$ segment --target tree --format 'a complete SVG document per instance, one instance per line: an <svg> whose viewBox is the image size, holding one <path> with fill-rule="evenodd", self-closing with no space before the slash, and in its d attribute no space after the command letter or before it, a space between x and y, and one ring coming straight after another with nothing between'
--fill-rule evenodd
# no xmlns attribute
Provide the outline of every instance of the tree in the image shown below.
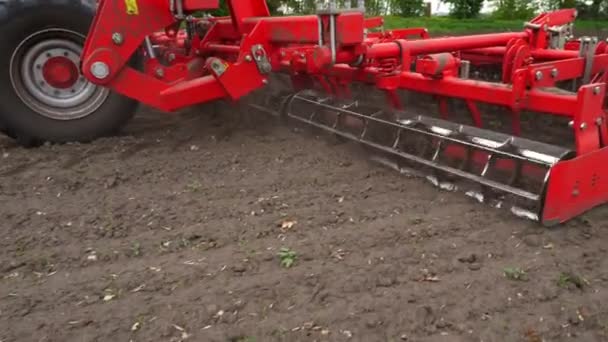
<svg viewBox="0 0 608 342"><path fill-rule="evenodd" d="M551 10L565 8L576 8L578 12L578 18L583 19L604 19L608 18L608 0L593 0L589 1L583 0L544 0L544 7Z"/></svg>
<svg viewBox="0 0 608 342"><path fill-rule="evenodd" d="M405 17L410 17L421 16L424 12L424 4L423 0L391 0L391 5L392 13Z"/></svg>
<svg viewBox="0 0 608 342"><path fill-rule="evenodd" d="M443 0L452 6L450 12L453 17L460 18L474 18L478 16L483 5L484 0Z"/></svg>
<svg viewBox="0 0 608 342"><path fill-rule="evenodd" d="M499 19L528 19L533 18L538 9L538 5L528 0L495 0L496 9L493 14L493 17ZM573 1L571 0L565 0L568 1Z"/></svg>

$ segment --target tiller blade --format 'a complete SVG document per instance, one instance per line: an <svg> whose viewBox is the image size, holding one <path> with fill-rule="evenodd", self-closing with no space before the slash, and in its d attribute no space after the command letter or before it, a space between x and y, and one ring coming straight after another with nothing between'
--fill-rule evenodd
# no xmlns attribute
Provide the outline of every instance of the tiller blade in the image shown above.
<svg viewBox="0 0 608 342"><path fill-rule="evenodd" d="M313 91L307 90L292 95L284 104L282 113L289 118L318 128L338 136L361 143L376 152L375 160L405 173L421 175L421 170L431 183L445 190L460 190L480 202L488 203L497 208L506 208L516 215L537 221L541 219L547 184L552 168L560 161L571 157L575 154L569 149L426 116L409 114L403 111L388 109L356 101L345 101L319 95Z"/></svg>

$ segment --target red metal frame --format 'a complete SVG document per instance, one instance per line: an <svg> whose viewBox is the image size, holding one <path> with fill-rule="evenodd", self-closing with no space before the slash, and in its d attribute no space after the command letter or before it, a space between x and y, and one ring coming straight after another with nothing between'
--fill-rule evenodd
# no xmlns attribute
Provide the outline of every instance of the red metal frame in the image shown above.
<svg viewBox="0 0 608 342"><path fill-rule="evenodd" d="M343 96L349 95L348 85L354 82L365 82L386 91L394 107L402 106L395 93L399 88L437 95L446 117L445 98L465 99L475 125L483 126L477 103L488 103L511 108L513 115L513 134L519 134L519 111L527 110L567 117L573 120L576 140L576 158L559 164L552 171L541 221L562 222L608 199L608 184L599 170L608 160L605 145L608 139L604 108L605 81L608 74L608 46L601 42L591 57L579 56L579 40L569 41L564 49L549 49L549 27L572 23L577 13L570 9L542 14L532 20L522 32L500 33L430 39L426 28L414 28L364 33L383 24L382 18L364 18L363 12L351 11L287 17L271 17L264 0L241 1L227 0L231 17L194 19L187 24L207 32L202 36L189 36L177 27L181 21L171 12L169 0L138 0L139 14L128 13L125 1L100 0L98 11L88 36L82 58L82 72L89 80L154 107L167 111L221 98L237 99L268 83L267 71L293 74L294 84L318 84L328 92ZM459 78L459 69L464 59L475 65L495 65L502 68L502 84ZM591 83L581 86L576 95L542 91L560 81L584 77L587 63L591 63ZM219 1L183 0L184 14L217 7ZM146 61L143 70L137 70L128 63L137 50L143 51ZM109 66L109 74L103 78L96 77L91 70L97 61ZM266 57L271 70L260 70L255 57ZM156 48L156 57L146 53L145 43L146 36ZM328 30L331 20L335 20L335 49L330 44L332 34ZM114 38L117 34L124 38L118 44ZM256 56L253 49L262 55Z"/></svg>

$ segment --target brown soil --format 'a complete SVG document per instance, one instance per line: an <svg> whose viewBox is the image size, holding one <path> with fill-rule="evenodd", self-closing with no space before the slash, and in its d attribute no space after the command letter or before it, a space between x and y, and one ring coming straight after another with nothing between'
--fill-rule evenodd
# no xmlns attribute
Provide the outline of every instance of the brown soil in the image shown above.
<svg viewBox="0 0 608 342"><path fill-rule="evenodd" d="M470 200L461 194L444 192L419 179L406 177L369 162L356 147L281 126L264 119L234 120L237 116L217 118L193 112L171 117L148 111L142 113L127 127L125 135L80 145L48 146L26 151L4 137L0 142L0 341L517 341L606 341L608 337L608 228L608 206L593 211L561 227L549 230ZM284 246L297 254L293 267L282 267L277 253Z"/></svg>

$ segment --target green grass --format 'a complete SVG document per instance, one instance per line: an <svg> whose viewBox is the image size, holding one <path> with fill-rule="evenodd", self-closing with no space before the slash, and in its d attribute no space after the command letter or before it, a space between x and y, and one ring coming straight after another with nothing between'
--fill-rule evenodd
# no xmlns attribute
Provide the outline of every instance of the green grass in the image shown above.
<svg viewBox="0 0 608 342"><path fill-rule="evenodd" d="M467 19L458 19L447 17L423 17L409 18L394 16L387 16L385 19L385 28L390 29L395 28L418 27L426 27L432 36L439 34L459 34L473 32L490 32L513 31L519 31L523 29L524 20L496 20L489 18ZM575 24L575 33L595 34L605 36L608 31L608 21L578 20ZM601 35L599 31L605 31Z"/></svg>

